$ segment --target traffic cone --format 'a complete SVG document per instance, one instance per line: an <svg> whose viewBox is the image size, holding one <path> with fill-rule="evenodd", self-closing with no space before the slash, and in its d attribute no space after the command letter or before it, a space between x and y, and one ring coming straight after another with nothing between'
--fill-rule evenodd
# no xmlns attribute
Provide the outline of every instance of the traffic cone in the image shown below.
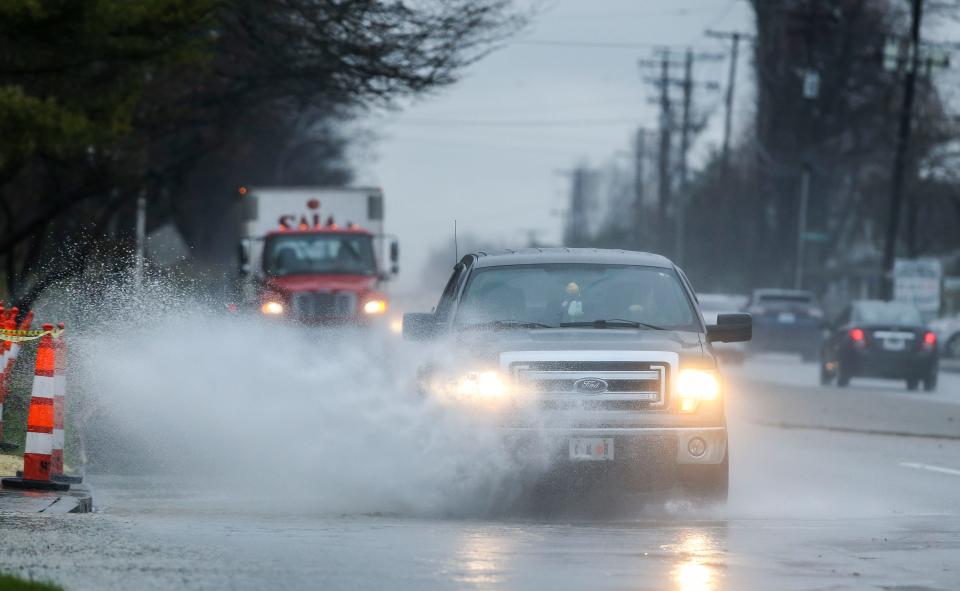
<svg viewBox="0 0 960 591"><path fill-rule="evenodd" d="M51 472L51 479L58 482L73 483L82 483L82 477L78 475L69 475L64 473L65 429L64 431L65 414L67 345L65 336L61 333L58 338L54 339L56 351L56 357L54 377L55 390L54 395L54 423ZM62 323L58 323L58 329L62 332L66 326Z"/></svg>
<svg viewBox="0 0 960 591"><path fill-rule="evenodd" d="M23 476L2 478L2 486L6 488L65 491L69 489L70 484L57 482L50 479L54 424L54 409L56 353L54 340L49 333L41 338L37 349L35 373L28 416ZM53 326L45 323L42 330L51 331Z"/></svg>
<svg viewBox="0 0 960 591"><path fill-rule="evenodd" d="M2 444L3 436L3 405L5 401L7 388L6 384L7 380L7 359L10 353L10 342L5 340L0 340L0 444ZM6 329L10 328L9 315L2 303L0 303L0 329Z"/></svg>

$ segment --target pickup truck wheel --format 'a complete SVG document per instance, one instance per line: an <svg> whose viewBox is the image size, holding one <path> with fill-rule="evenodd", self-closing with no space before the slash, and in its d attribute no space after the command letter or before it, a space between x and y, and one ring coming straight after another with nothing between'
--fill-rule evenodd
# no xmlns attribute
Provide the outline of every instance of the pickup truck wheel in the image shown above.
<svg viewBox="0 0 960 591"><path fill-rule="evenodd" d="M917 378L908 378L906 381L906 387L908 391L913 391L917 390L920 380Z"/></svg>
<svg viewBox="0 0 960 591"><path fill-rule="evenodd" d="M687 464L678 466L678 476L680 485L683 489L695 502L707 504L725 503L728 497L729 481L729 450L720 464Z"/></svg>

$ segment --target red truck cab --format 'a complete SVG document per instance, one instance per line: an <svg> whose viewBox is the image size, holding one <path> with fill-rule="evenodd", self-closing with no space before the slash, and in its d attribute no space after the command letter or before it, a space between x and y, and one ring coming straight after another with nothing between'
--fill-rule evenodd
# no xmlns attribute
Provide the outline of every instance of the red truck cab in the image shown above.
<svg viewBox="0 0 960 591"><path fill-rule="evenodd" d="M355 225L342 228L331 222L326 225L308 226L304 224L294 228L280 227L264 236L261 276L257 288L260 312L265 315L287 318L305 324L367 324L385 315L389 303L381 287L386 277L378 268L374 245L374 234Z"/></svg>

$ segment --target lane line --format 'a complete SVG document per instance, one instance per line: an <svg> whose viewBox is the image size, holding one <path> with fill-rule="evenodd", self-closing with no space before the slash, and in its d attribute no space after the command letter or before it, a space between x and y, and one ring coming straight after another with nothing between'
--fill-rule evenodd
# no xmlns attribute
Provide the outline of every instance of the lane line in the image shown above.
<svg viewBox="0 0 960 591"><path fill-rule="evenodd" d="M920 463L908 462L902 462L898 465L902 467L925 470L929 471L957 476L960 476L960 469L956 469Z"/></svg>

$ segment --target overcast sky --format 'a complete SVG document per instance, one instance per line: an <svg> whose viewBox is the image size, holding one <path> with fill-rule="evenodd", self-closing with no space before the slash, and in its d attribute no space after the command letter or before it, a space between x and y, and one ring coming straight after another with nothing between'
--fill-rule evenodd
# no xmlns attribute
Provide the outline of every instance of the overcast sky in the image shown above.
<svg viewBox="0 0 960 591"><path fill-rule="evenodd" d="M380 137L371 148L375 159L357 163L360 171L358 182L382 185L387 197L387 227L400 237L403 267L397 287L405 292L417 286L427 254L441 243L450 244L454 218L460 230L507 246L524 244L531 229L543 242L560 244L569 183L562 171L582 162L598 165L630 149L631 136L639 126L654 128L658 120L656 106L647 103L655 89L645 82L637 60L652 57L656 44L726 52L728 44L703 36L705 28L752 31L752 14L746 0L552 0L527 29L511 43L468 69L459 83L422 100L399 113L373 118L365 124ZM695 151L703 152L711 142L718 144L722 122L722 92L702 92L697 97L700 108L715 108L710 129L700 137ZM741 46L738 118L741 122L748 112L750 93L750 46ZM706 63L697 69L697 78L725 83L728 61ZM576 44L612 44L618 47L589 47Z"/></svg>

